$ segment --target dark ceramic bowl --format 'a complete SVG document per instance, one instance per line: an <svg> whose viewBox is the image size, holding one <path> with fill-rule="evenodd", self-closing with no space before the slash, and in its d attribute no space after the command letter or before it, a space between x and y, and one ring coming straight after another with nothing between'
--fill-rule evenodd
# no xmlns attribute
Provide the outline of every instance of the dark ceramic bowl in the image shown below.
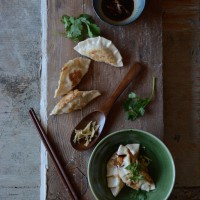
<svg viewBox="0 0 200 200"><path fill-rule="evenodd" d="M107 186L106 171L106 164L115 151L116 152L120 144L124 145L134 143L138 143L145 147L147 156L152 160L149 169L151 175L156 185L156 189L150 192L147 192L147 200L166 200L169 196L173 188L175 179L175 168L173 159L169 151L162 141L156 137L149 133L140 130L132 129L127 130L123 130L115 132L109 135L102 140L100 142L95 148L92 153L88 165L88 179L91 190L96 200L129 200L133 199L133 192L135 191L128 187L124 187L117 197L113 196L110 190Z"/></svg>
<svg viewBox="0 0 200 200"><path fill-rule="evenodd" d="M146 0L133 0L134 2L134 8L132 13L131 16L124 20L120 21L116 21L112 20L105 15L102 10L102 0L93 0L93 7L96 13L102 21L103 21L109 24L119 26L123 25L127 25L131 23L137 19L141 14L144 9Z"/></svg>

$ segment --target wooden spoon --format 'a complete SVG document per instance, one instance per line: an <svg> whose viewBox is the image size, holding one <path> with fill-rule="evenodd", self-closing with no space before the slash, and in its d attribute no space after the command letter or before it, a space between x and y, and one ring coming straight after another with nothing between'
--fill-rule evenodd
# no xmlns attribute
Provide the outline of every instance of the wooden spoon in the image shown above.
<svg viewBox="0 0 200 200"><path fill-rule="evenodd" d="M79 123L74 129L71 135L70 141L73 148L79 151L84 151L89 149L95 145L98 141L99 138L101 134L105 124L106 118L112 106L120 95L134 78L138 75L141 69L141 65L139 63L135 63L131 68L122 80L120 84L119 84L117 88L106 102L100 108L100 109L89 114L80 121ZM96 134L95 132L96 137L90 142L88 146L84 146L85 141L84 140L79 143L78 142L74 143L75 131L75 129L77 130L81 130L85 128L86 126L90 121L96 121L97 124L100 125L98 130Z"/></svg>

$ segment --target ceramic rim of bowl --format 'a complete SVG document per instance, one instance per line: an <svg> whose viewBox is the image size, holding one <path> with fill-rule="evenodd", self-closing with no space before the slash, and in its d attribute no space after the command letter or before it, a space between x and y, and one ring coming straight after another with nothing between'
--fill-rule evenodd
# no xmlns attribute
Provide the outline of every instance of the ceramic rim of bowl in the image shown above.
<svg viewBox="0 0 200 200"><path fill-rule="evenodd" d="M175 166L173 158L169 150L165 144L158 138L150 133L142 130L136 129L125 129L117 131L116 131L109 134L101 140L93 150L91 155L90 156L88 163L87 170L87 174L89 186L96 200L102 200L98 198L94 192L92 186L90 182L90 164L94 154L96 150L101 144L102 143L108 138L114 136L112 135L119 134L121 132L123 132L134 131L143 133L151 137L157 141L159 143L160 143L163 148L164 148L168 155L172 165L173 175L172 185L171 186L165 199L166 200L167 200L171 193L174 186L176 173L175 170Z"/></svg>
<svg viewBox="0 0 200 200"><path fill-rule="evenodd" d="M120 21L116 21L112 20L106 16L103 12L99 7L98 0L93 0L93 8L96 14L99 18L101 20L106 23L110 25L117 26L123 26L131 24L133 22L138 19L144 10L146 4L146 0L133 0L134 2L134 6L137 5L135 9L135 6L132 15L127 19ZM103 0L99 0L100 2Z"/></svg>

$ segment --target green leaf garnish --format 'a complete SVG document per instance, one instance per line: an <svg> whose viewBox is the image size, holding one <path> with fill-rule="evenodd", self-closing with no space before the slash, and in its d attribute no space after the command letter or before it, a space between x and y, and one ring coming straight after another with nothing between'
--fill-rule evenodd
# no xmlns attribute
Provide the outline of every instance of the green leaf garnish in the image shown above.
<svg viewBox="0 0 200 200"><path fill-rule="evenodd" d="M137 193L135 194L135 198L133 199L138 200L146 200L147 198L147 192L146 191L142 191L141 190L137 191Z"/></svg>
<svg viewBox="0 0 200 200"><path fill-rule="evenodd" d="M141 173L141 164L137 161L134 163L132 163L125 168L125 169L129 170L131 175L130 178L131 181L136 181L143 180L143 175Z"/></svg>
<svg viewBox="0 0 200 200"><path fill-rule="evenodd" d="M147 194L148 192L140 190L132 190L132 192L130 196L130 199L133 200L146 200L147 198Z"/></svg>
<svg viewBox="0 0 200 200"><path fill-rule="evenodd" d="M124 102L124 110L127 112L128 120L132 120L133 121L142 116L145 114L145 108L149 105L153 98L155 91L155 77L153 77L152 88L152 92L150 97L148 98L143 98L139 97L133 92L132 92L128 95L128 99Z"/></svg>
<svg viewBox="0 0 200 200"><path fill-rule="evenodd" d="M71 39L76 42L81 41L89 37L96 37L100 35L100 28L95 24L93 19L90 15L86 14L81 14L78 18L71 16L64 15L61 17L61 21L64 25L65 29L65 35L66 37Z"/></svg>

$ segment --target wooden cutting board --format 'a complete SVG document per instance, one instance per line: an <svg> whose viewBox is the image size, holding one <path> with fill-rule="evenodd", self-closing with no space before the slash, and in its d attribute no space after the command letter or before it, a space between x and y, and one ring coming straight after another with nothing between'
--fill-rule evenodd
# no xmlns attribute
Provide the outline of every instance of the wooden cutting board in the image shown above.
<svg viewBox="0 0 200 200"><path fill-rule="evenodd" d="M143 71L138 80L130 84L115 104L109 115L104 131L108 134L114 131L129 128L136 128L148 131L162 139L163 137L163 89L162 66L162 17L161 2L157 0L147 1L145 9L140 18L132 24L127 26L117 27L109 25L103 22L96 16L92 6L92 0L47 0L47 46L46 50L47 56L47 65L42 66L42 99L47 102L42 102L47 107L42 111L43 117L43 122L47 127L49 137L53 142L71 179L77 190L77 194L81 196L80 199L89 200L95 199L88 187L86 176L87 163L92 150L85 152L77 152L71 147L69 139L74 126L86 115L96 109L106 101L131 66L137 61L143 63ZM70 15L77 16L82 13L86 13L92 15L98 25L101 29L101 35L106 38L112 40L123 56L124 68L118 68L102 63L92 62L88 73L77 87L80 90L88 90L97 89L103 94L99 98L92 102L85 109L69 114L65 114L57 116L49 116L49 114L59 100L53 98L54 92L57 87L61 68L69 60L79 56L77 52L73 50L74 42L57 34L64 31L63 25L60 21L61 16L65 14ZM152 80L153 76L156 76L156 93L154 101L149 107L144 117L132 122L127 120L122 106L128 94L132 91L143 97L147 97L151 94ZM70 199L62 184L62 183L50 159L48 157L48 167L46 175L47 187L47 199Z"/></svg>

